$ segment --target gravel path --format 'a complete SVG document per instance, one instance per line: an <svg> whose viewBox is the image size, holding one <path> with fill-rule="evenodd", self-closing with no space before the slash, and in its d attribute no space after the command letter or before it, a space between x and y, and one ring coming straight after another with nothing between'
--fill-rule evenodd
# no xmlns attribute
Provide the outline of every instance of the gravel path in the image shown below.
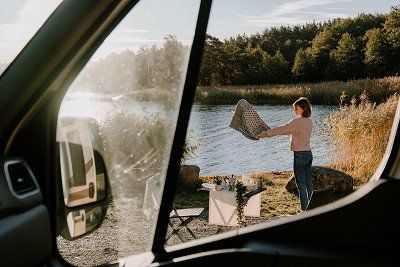
<svg viewBox="0 0 400 267"><path fill-rule="evenodd" d="M90 266L102 264L115 261L119 258L144 252L151 250L153 231L150 223L141 210L137 209L135 205L131 204L115 204L109 206L106 217L101 226L95 231L88 235L73 241L66 240L60 236L57 239L57 245L60 252L64 259L70 263L77 266Z"/></svg>
<svg viewBox="0 0 400 267"><path fill-rule="evenodd" d="M151 249L154 227L151 227L151 222L144 216L142 211L129 204L115 204L109 207L105 220L99 228L92 233L88 235L73 241L66 240L60 236L57 239L58 249L65 260L74 265L79 266L92 266L116 261L120 258L145 252ZM215 235L220 227L213 225L209 225L207 221L208 214L206 210L199 219L194 219L190 224L190 228L198 238ZM263 222L269 218L263 217L258 218L247 218L248 225ZM167 246L182 243L174 234L167 242ZM183 227L180 231L181 236L188 240L193 239ZM234 229L234 227L222 227L222 231L228 231ZM175 225L179 225L179 219L172 219L171 222ZM171 233L170 226L167 233Z"/></svg>

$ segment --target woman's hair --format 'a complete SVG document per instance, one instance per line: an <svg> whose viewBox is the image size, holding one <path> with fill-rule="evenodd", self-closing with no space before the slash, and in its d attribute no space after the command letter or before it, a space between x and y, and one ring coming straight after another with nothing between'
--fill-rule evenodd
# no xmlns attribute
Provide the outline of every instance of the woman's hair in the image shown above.
<svg viewBox="0 0 400 267"><path fill-rule="evenodd" d="M299 99L294 102L293 106L299 106L303 111L302 117L310 117L312 112L312 110L311 105L308 99L304 97L300 97Z"/></svg>

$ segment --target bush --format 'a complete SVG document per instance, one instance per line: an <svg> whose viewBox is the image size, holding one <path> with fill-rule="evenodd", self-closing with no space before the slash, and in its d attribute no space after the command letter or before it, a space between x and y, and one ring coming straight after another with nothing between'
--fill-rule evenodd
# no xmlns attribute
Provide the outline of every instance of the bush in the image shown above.
<svg viewBox="0 0 400 267"><path fill-rule="evenodd" d="M165 172L169 158L169 152L171 145L171 137L174 133L173 123L160 114L150 115L137 115L127 111L118 111L110 114L100 122L100 131L102 135L104 146L104 156L108 171L114 195L125 197L136 196L141 199L147 179L158 172Z"/></svg>

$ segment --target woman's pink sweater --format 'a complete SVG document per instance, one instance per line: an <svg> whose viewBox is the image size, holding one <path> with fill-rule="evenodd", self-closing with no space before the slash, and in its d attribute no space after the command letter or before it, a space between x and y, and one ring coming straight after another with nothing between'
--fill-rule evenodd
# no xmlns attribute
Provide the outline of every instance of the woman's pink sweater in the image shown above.
<svg viewBox="0 0 400 267"><path fill-rule="evenodd" d="M288 123L266 131L261 132L261 137L272 137L278 135L290 135L291 147L291 151L305 151L310 150L310 141L312 130L312 120L308 117L298 117L293 119Z"/></svg>

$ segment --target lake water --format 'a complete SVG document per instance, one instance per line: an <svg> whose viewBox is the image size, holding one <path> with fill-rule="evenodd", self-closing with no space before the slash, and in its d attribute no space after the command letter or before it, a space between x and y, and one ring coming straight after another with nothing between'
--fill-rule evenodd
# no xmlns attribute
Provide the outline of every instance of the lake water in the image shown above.
<svg viewBox="0 0 400 267"><path fill-rule="evenodd" d="M229 127L230 121L236 105L207 106L195 104L192 109L189 125L189 133L191 142L202 144L194 157L188 159L185 164L195 164L199 166L201 175L219 174L224 175L233 173L238 174L247 174L256 171L288 170L292 169L293 154L290 150L289 136L281 136L254 141L248 139L238 132ZM116 110L124 107L124 103L111 101L112 96L81 92L83 93L69 94L64 101L60 112L60 116L95 117L99 119L112 110ZM311 140L311 146L314 158L313 165L322 165L333 161L333 156L329 134L324 123L325 118L334 112L336 108L331 106L313 106L313 132ZM263 105L254 107L262 118L271 128L289 122L294 116L292 106L276 106ZM132 113L141 114L145 110L149 114L160 112L166 114L159 106L149 103L145 104L138 102L126 106ZM176 117L167 115L170 119Z"/></svg>
<svg viewBox="0 0 400 267"><path fill-rule="evenodd" d="M189 126L192 142L200 142L201 146L197 151L195 156L187 160L185 164L195 164L199 166L201 175L219 174L224 175L232 173L239 174L248 174L255 171L288 170L292 169L293 159L293 154L290 150L289 136L280 136L253 141L246 138L241 134L229 127L229 124L236 105L205 106L203 105L194 105L192 111ZM324 119L335 111L335 107L329 106L313 106L313 132L311 140L311 146L314 158L313 165L322 165L332 161L333 159L329 134L326 130ZM292 106L273 106L263 105L254 107L262 118L271 128L285 123L291 120L294 116L293 110Z"/></svg>

